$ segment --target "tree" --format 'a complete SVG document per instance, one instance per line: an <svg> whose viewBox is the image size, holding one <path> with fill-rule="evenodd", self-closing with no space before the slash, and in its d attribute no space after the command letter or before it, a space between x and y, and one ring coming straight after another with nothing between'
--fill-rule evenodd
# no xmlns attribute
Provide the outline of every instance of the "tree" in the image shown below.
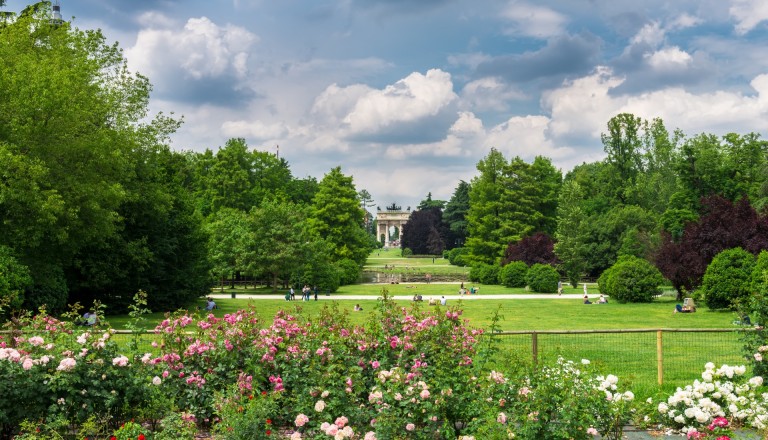
<svg viewBox="0 0 768 440"><path fill-rule="evenodd" d="M583 254L586 272L592 276L597 276L603 271L614 264L622 253L630 251L634 254L641 256L652 253L654 244L652 237L655 233L657 226L657 220L653 214L636 205L618 205L602 214L594 214L584 221L580 230L584 237Z"/></svg>
<svg viewBox="0 0 768 440"><path fill-rule="evenodd" d="M445 245L443 237L446 232L441 230L443 228L441 208L433 207L412 212L407 223L403 227L401 239L401 247L406 248L410 248L413 253L417 255L441 255Z"/></svg>
<svg viewBox="0 0 768 440"><path fill-rule="evenodd" d="M280 280L288 280L293 273L297 273L305 262L311 242L318 239L303 227L307 217L305 210L301 207L292 203L272 200L265 200L259 208L255 208L248 214L248 234L245 239L242 260L238 265L250 273L256 275L266 275L271 281L273 289L277 289Z"/></svg>
<svg viewBox="0 0 768 440"><path fill-rule="evenodd" d="M442 200L432 200L432 195L430 191L426 198L427 199L422 200L418 206L416 210L424 210L433 208L437 208L441 210L446 206L446 202Z"/></svg>
<svg viewBox="0 0 768 440"><path fill-rule="evenodd" d="M645 124L640 118L627 113L622 113L613 117L607 124L608 132L600 135L607 156L606 161L613 171L613 189L616 197L623 203L632 203L637 200L632 193L635 189L636 178L641 170L641 130Z"/></svg>
<svg viewBox="0 0 768 440"><path fill-rule="evenodd" d="M477 163L477 168L480 174L472 180L469 196L470 202L466 218L468 225L468 236L465 246L469 251L468 261L473 262L495 263L500 257L504 246L500 236L500 217L503 207L501 200L502 196L502 190L500 183L506 163L502 154L497 150L492 148L488 155Z"/></svg>
<svg viewBox="0 0 768 440"><path fill-rule="evenodd" d="M450 234L446 240L446 249L452 249L458 246L462 246L466 240L468 232L467 219L466 219L470 201L469 195L470 185L462 179L447 204L443 213L443 221L448 227Z"/></svg>
<svg viewBox="0 0 768 440"><path fill-rule="evenodd" d="M530 236L526 237L515 243L510 243L506 250L502 262L502 266L514 261L521 261L530 266L534 264L547 264L555 266L558 262L556 257L553 251L554 247L554 242L548 235L539 232Z"/></svg>
<svg viewBox="0 0 768 440"><path fill-rule="evenodd" d="M671 234L667 233L662 234L662 241L653 261L665 277L672 282L680 298L684 292L694 290L700 286L707 267L714 257L723 250L740 247L754 255L768 248L768 218L758 215L747 199L734 203L720 196L712 196L701 200L702 215L697 222L691 222L687 224L679 240L674 240Z"/></svg>
<svg viewBox="0 0 768 440"><path fill-rule="evenodd" d="M660 287L664 280L659 270L646 260L633 256L624 256L613 265L602 273L598 280L599 293L607 295L621 303L644 303L653 301L654 297L663 293Z"/></svg>
<svg viewBox="0 0 768 440"><path fill-rule="evenodd" d="M310 225L315 234L325 238L333 247L332 259L337 262L345 257L363 265L372 247L363 226L364 212L360 207L360 203L352 178L341 174L341 167L335 167L320 182L318 191L314 197L309 218Z"/></svg>
<svg viewBox="0 0 768 440"><path fill-rule="evenodd" d="M207 247L214 274L218 275L222 280L229 275L233 282L235 273L243 269L244 258L243 253L245 249L249 232L249 223L247 214L239 210L231 208L224 208L213 214L206 227L209 238Z"/></svg>
<svg viewBox="0 0 768 440"><path fill-rule="evenodd" d="M4 314L9 309L19 308L24 300L24 294L26 289L31 286L32 280L28 268L22 264L15 258L11 249L5 246L0 246L0 313Z"/></svg>
<svg viewBox="0 0 768 440"><path fill-rule="evenodd" d="M564 182L558 205L558 221L556 235L556 241L553 247L553 251L560 262L561 269L568 278L571 285L576 287L580 278L586 267L584 255L585 244L582 229L582 222L586 220L581 205L582 195L581 186L574 180L569 179Z"/></svg>
<svg viewBox="0 0 768 440"><path fill-rule="evenodd" d="M705 302L710 309L734 309L742 303L747 301L751 293L752 275L755 265L755 255L741 248L733 248L722 251L716 255L708 266L703 277L701 289Z"/></svg>
<svg viewBox="0 0 768 440"><path fill-rule="evenodd" d="M4 230L0 235L0 243L13 248L20 261L29 267L34 282L27 305L61 306L66 299L83 301L98 298L111 305L127 301L139 289L147 287L155 293L149 302L173 307L199 295L208 287L204 240L192 204L177 177L167 145L169 136L181 122L161 114L150 117L147 112L150 88L148 79L129 72L119 46L108 44L100 31L82 31L71 28L69 23L51 23L48 8L36 5L0 27L0 116L0 159L10 172L27 174L10 175L0 187L0 191L13 191L14 197L2 197ZM13 216L30 214L23 225Z"/></svg>

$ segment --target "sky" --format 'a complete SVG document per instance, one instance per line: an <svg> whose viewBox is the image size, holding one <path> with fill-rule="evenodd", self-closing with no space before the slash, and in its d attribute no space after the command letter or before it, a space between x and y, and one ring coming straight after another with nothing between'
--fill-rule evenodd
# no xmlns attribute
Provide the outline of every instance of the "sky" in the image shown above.
<svg viewBox="0 0 768 440"><path fill-rule="evenodd" d="M680 129L688 137L703 133L768 133L768 2L761 0L220 0L59 0L63 17L81 29L101 29L109 41L118 41L132 71L146 75L153 85L150 111L183 115L184 123L171 140L175 150L215 151L231 138L245 138L250 148L277 153L288 161L294 176L321 178L336 166L353 178L357 190L367 189L381 209L392 203L414 208L431 192L433 199L449 200L461 180L469 182L478 174L476 164L494 147L508 159L518 156L529 162L539 155L548 157L564 173L579 164L605 158L600 136L610 118L625 111L646 119L661 118L669 130ZM29 1L7 0L5 10L19 12Z"/></svg>

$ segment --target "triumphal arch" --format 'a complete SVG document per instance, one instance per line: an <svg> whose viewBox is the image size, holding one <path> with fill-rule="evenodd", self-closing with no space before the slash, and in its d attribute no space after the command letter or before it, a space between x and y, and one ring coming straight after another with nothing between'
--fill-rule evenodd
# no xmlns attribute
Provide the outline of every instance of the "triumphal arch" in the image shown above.
<svg viewBox="0 0 768 440"><path fill-rule="evenodd" d="M384 236L384 246L388 247L392 244L390 239L391 235L390 231L394 226L399 232L399 237L402 237L402 227L407 223L411 213L410 207L404 211L399 206L394 203L388 206L383 210L379 207L377 210L377 238Z"/></svg>

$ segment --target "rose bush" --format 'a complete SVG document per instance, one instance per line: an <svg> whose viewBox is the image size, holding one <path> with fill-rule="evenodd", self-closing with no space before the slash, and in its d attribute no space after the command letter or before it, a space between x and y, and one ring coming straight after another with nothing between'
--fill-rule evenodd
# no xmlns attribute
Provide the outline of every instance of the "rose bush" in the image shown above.
<svg viewBox="0 0 768 440"><path fill-rule="evenodd" d="M637 415L633 393L618 388L618 377L599 373L587 360L579 363L562 359L532 370L506 358L500 363L491 338L480 340L484 331L470 328L457 307L397 306L384 291L369 322L359 327L350 324L346 314L333 303L312 317L280 311L270 322L263 322L252 309L219 317L171 313L154 330L151 353L140 351L138 343L117 344L110 328L84 328L40 314L23 319L19 331L0 340L1 419L6 437L21 431L26 438L53 438L52 432L87 435L122 434L120 426L140 429L147 439L190 439L195 425L211 430L223 439L258 438L454 439L459 438L508 439L559 439L620 438L622 427ZM731 425L765 429L765 399L760 378L740 380L744 367L707 367L702 381L679 391L654 409L653 421L674 430L704 433L717 417L725 417Z"/></svg>

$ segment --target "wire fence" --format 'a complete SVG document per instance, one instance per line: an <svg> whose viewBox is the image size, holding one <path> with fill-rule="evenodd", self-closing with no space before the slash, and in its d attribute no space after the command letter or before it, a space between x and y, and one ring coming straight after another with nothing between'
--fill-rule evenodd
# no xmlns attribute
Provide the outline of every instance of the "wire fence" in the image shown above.
<svg viewBox="0 0 768 440"><path fill-rule="evenodd" d="M706 363L711 362L717 365L749 365L748 360L744 353L742 337L749 328L731 328L727 329L638 329L614 330L527 331L514 331L498 332L485 335L494 338L494 343L499 350L496 362L503 364L518 363L530 365L550 363L560 357L576 361L587 359L603 372L617 375L626 386L656 387L662 385L671 387L687 385L696 379L700 379ZM135 333L128 330L116 330L112 337L115 342L125 347L135 341L139 352L147 352L156 355L160 353L160 348L153 345L153 341L160 341L160 336L151 331Z"/></svg>
<svg viewBox="0 0 768 440"><path fill-rule="evenodd" d="M747 365L747 359L744 355L742 337L745 329L641 329L619 330L545 331L527 331L499 332L492 335L500 350L501 356L534 364L551 362L560 357L572 360L588 359L606 372L619 376L622 380L634 385L651 386L661 385L682 386L700 378L706 363L737 365Z"/></svg>

